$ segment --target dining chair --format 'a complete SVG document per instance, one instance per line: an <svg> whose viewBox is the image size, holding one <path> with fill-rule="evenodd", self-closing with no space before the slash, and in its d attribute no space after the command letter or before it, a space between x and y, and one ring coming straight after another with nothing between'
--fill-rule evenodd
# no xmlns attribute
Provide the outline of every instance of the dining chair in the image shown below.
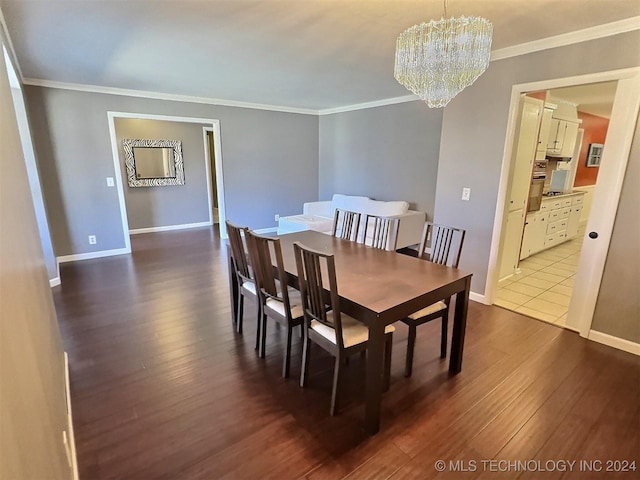
<svg viewBox="0 0 640 480"><path fill-rule="evenodd" d="M359 226L361 215L361 213L335 208L334 219L332 229L332 235L339 238L353 241L357 240Z"/></svg>
<svg viewBox="0 0 640 480"><path fill-rule="evenodd" d="M231 254L232 267L235 272L237 287L237 306L238 304L237 316L233 319L238 333L242 334L243 328L243 309L245 296L255 298L258 306L256 341L256 350L259 344L260 322L261 314L256 282L253 270L249 263L243 237L246 238L248 228L239 226L234 224L228 220L226 220L227 231L232 255Z"/></svg>
<svg viewBox="0 0 640 480"><path fill-rule="evenodd" d="M300 293L292 288L288 287L287 276L284 265L280 242L278 238L260 235L249 230L246 235L250 258L254 269L258 289L258 293L261 315L259 330L261 340L259 348L259 356L264 359L266 347L267 318L272 318L287 329L287 337L282 374L284 378L288 378L290 369L291 345L293 328L302 325L304 317Z"/></svg>
<svg viewBox="0 0 640 480"><path fill-rule="evenodd" d="M378 249L396 251L399 223L399 219L366 214L364 222L364 233L362 237L362 242L366 245L368 245Z"/></svg>
<svg viewBox="0 0 640 480"><path fill-rule="evenodd" d="M294 251L304 311L304 340L300 386L304 387L308 376L309 368L310 342L313 342L335 357L335 361L330 411L330 415L335 415L338 409L338 398L341 370L347 357L367 350L369 330L363 323L341 312L335 269L334 255L308 248L299 242L294 242ZM384 390L388 389L390 376L391 354L394 326L389 324L385 329L384 372ZM327 298L325 293L326 288L329 293Z"/></svg>
<svg viewBox="0 0 640 480"><path fill-rule="evenodd" d="M427 222L425 224L418 252L418 257L431 262L456 268L457 269L465 236L466 230ZM409 328L405 368L405 377L411 376L416 335L418 326L441 317L441 358L446 358L448 327L449 308L451 297L442 301L439 301L412 314L402 320Z"/></svg>

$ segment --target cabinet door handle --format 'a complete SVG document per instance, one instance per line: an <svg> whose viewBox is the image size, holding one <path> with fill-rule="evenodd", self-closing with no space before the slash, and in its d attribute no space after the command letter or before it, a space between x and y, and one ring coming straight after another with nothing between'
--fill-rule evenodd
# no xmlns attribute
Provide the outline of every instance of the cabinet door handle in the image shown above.
<svg viewBox="0 0 640 480"><path fill-rule="evenodd" d="M593 231L588 234L588 236L592 239L597 239L598 237L598 233Z"/></svg>

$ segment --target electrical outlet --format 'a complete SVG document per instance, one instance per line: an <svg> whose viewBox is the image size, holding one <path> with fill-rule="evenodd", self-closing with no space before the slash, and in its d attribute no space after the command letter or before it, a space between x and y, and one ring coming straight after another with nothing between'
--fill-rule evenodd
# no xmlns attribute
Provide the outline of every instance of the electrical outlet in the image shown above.
<svg viewBox="0 0 640 480"><path fill-rule="evenodd" d="M279 220L279 214L275 214L274 218L277 223Z"/></svg>
<svg viewBox="0 0 640 480"><path fill-rule="evenodd" d="M462 189L462 195L461 199L464 201L469 201L470 199L470 197L471 189L466 187Z"/></svg>
<svg viewBox="0 0 640 480"><path fill-rule="evenodd" d="M106 182L108 187L113 187L115 185L114 182L114 178L112 177L106 177Z"/></svg>
<svg viewBox="0 0 640 480"><path fill-rule="evenodd" d="M88 236L89 244L92 245L93 245L97 243L97 240L95 235L90 235Z"/></svg>

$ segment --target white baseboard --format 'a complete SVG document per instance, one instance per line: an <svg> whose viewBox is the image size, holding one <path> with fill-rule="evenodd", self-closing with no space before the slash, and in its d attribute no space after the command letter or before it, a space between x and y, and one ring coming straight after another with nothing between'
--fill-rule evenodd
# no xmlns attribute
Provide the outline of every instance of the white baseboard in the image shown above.
<svg viewBox="0 0 640 480"><path fill-rule="evenodd" d="M131 253L131 250L126 248L121 248L119 249L105 250L80 254L68 255L56 257L59 263L64 263L77 261L118 255L127 254Z"/></svg>
<svg viewBox="0 0 640 480"><path fill-rule="evenodd" d="M278 229L276 228L278 227L269 227L271 228L266 228L258 229L254 230L254 232L259 234L276 233Z"/></svg>
<svg viewBox="0 0 640 480"><path fill-rule="evenodd" d="M129 234L132 235L148 233L160 232L178 230L189 229L194 228L198 228L212 225L212 221L205 221L196 223L173 225L157 227L150 227L146 228L134 229L129 230Z"/></svg>
<svg viewBox="0 0 640 480"><path fill-rule="evenodd" d="M473 292L470 292L469 297L470 300L481 303L486 305L490 304L487 301L486 296L484 295Z"/></svg>
<svg viewBox="0 0 640 480"><path fill-rule="evenodd" d="M597 331L591 330L587 338L599 343L640 356L640 344L627 340Z"/></svg>
<svg viewBox="0 0 640 480"><path fill-rule="evenodd" d="M73 473L73 480L79 480L76 448L72 414L71 400L70 391L69 370L68 354L64 351L65 383L65 395L67 407L67 428L69 433L68 440L71 452L71 466Z"/></svg>
<svg viewBox="0 0 640 480"><path fill-rule="evenodd" d="M52 288L61 284L61 280L59 276L52 279L49 279L49 283L51 288Z"/></svg>

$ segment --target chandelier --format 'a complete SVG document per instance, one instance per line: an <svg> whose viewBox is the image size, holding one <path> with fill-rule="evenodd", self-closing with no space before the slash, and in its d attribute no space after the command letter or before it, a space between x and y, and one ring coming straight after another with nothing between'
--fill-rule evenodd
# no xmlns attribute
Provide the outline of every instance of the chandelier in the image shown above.
<svg viewBox="0 0 640 480"><path fill-rule="evenodd" d="M424 101L432 108L443 107L462 90L472 84L489 66L493 26L489 21L481 17L468 17L462 16L458 18L442 18L438 21L434 20L411 27L398 36L396 46L394 76L397 81Z"/></svg>

